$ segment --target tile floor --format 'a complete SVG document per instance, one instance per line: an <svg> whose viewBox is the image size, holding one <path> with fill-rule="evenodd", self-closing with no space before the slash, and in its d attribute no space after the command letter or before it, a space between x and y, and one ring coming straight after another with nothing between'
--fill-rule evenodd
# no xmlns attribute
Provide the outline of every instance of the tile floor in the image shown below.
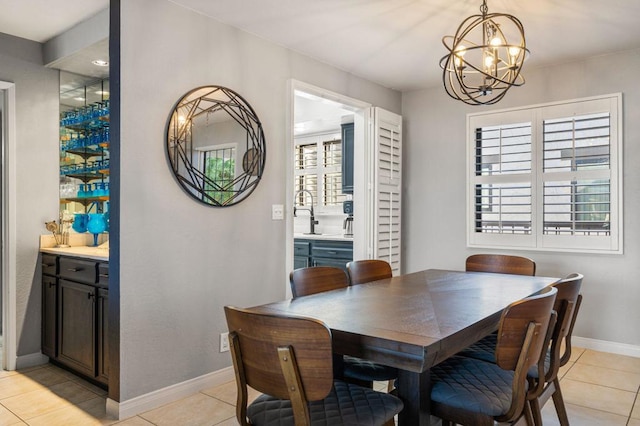
<svg viewBox="0 0 640 426"><path fill-rule="evenodd" d="M237 425L235 418L235 386L233 382L200 392L183 399L119 422L105 417L105 392L52 365L47 365L16 372L0 371L0 426L19 425L72 426L106 425L137 426L164 425L177 426L224 426ZM573 426L605 425L610 426L640 426L640 359L589 350L575 349L571 361L561 372L561 385L570 421ZM543 408L544 425L559 425L551 400ZM387 384L381 383L376 385L376 389L383 390Z"/></svg>

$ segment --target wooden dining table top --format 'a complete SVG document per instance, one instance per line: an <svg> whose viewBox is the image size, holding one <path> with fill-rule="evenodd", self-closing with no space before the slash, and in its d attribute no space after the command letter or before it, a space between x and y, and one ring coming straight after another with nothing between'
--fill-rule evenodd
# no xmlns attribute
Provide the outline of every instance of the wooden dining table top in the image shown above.
<svg viewBox="0 0 640 426"><path fill-rule="evenodd" d="M359 357L415 372L422 372L437 363L496 329L502 311L511 303L538 292L558 279L557 278L440 270L431 269L340 289L268 304L253 308L259 311L310 317L323 321L332 330L335 352Z"/></svg>
<svg viewBox="0 0 640 426"><path fill-rule="evenodd" d="M261 312L310 317L323 321L332 331L333 352L354 356L398 368L397 394L403 401L404 407L398 416L398 426L426 426L430 424L430 393L431 385L429 369L497 329L503 310L512 303L537 293L558 280L557 278L474 272L466 272L431 269L372 282L259 306L251 309Z"/></svg>

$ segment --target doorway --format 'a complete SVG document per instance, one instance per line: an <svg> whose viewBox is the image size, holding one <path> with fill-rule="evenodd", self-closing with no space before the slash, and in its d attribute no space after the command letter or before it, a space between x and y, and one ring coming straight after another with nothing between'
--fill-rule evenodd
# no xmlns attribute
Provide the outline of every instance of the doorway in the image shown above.
<svg viewBox="0 0 640 426"><path fill-rule="evenodd" d="M337 157L342 161L343 155L340 146L343 126L352 123L354 151L362 150L365 138L365 116L371 105L367 103L298 81L292 80L290 86L290 141L287 151L287 204L291 210L296 205L299 211L313 203L317 223L315 231L327 238L336 237L345 240L345 234L352 234L353 248L353 259L368 257L363 240L363 227L358 226L358 217L364 217L366 212L357 210L364 207L358 185L353 185L353 193L342 193L342 178L340 166L334 163ZM297 218L287 215L287 246L286 277L294 267L294 236L309 232L309 218L307 213ZM309 176L302 176L300 161L305 152L310 152L313 158L312 163L319 166L318 171ZM364 166L364 158L354 155L353 170L361 170ZM294 198L296 190L310 190L312 197L306 194ZM352 216L345 212L344 201L351 201Z"/></svg>

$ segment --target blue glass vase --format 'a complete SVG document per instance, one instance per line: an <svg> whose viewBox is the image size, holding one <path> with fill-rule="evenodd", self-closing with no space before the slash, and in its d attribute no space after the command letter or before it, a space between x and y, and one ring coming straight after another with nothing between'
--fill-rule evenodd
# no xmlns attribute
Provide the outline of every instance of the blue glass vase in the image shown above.
<svg viewBox="0 0 640 426"><path fill-rule="evenodd" d="M87 231L88 215L83 213L75 213L74 216L74 220L72 225L72 229L77 232L79 233L83 233Z"/></svg>
<svg viewBox="0 0 640 426"><path fill-rule="evenodd" d="M99 234L104 232L106 229L106 223L104 215L97 213L89 214L89 220L87 224L87 230L94 235L94 242L93 246L98 246L98 238Z"/></svg>

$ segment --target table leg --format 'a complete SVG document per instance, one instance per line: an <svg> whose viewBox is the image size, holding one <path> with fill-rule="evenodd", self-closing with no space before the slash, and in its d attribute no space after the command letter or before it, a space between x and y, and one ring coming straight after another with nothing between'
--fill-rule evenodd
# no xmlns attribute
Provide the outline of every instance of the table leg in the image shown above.
<svg viewBox="0 0 640 426"><path fill-rule="evenodd" d="M398 395L402 400L404 404L404 409L398 414L398 426L430 426L430 401L431 383L429 370L422 373L416 373L403 370L399 370L398 383Z"/></svg>

